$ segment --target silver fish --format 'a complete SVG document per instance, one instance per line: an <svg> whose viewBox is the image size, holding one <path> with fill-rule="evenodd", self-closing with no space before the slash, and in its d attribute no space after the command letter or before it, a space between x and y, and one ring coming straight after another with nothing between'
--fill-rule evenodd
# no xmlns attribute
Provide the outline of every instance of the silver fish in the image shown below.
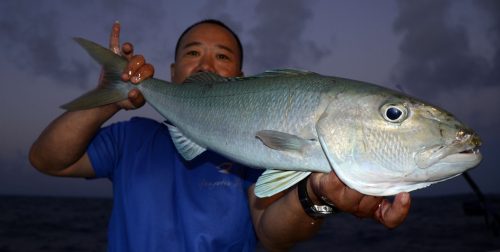
<svg viewBox="0 0 500 252"><path fill-rule="evenodd" d="M257 181L255 193L259 197L267 197L289 188L313 172L335 172L346 185L362 193L377 196L393 195L403 191L409 192L456 176L480 163L482 157L478 148L481 144L480 136L444 110L398 92L376 85L344 78L325 76L306 71L294 70L275 70L249 77L225 78L209 73L195 74L182 85L176 85L153 78L136 85L122 82L119 76L127 63L125 59L90 41L76 37L77 42L98 62L103 65L109 85L92 91L63 106L66 110L80 110L111 103L127 98L128 91L132 88L139 88L147 102L169 121L168 127L173 141L179 152L186 160L191 160L207 149L217 152L234 161L250 167L267 169Z"/></svg>

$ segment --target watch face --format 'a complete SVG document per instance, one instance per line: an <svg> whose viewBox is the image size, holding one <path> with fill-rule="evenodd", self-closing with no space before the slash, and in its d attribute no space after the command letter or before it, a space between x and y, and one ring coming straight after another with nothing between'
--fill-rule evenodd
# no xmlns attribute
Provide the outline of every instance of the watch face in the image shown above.
<svg viewBox="0 0 500 252"><path fill-rule="evenodd" d="M329 215L334 213L332 208L330 206L324 205L314 205L309 209L315 213L321 215Z"/></svg>
<svg viewBox="0 0 500 252"><path fill-rule="evenodd" d="M331 213L320 211L318 211L315 207L311 207L306 212L308 215L314 218L320 218L325 217L331 214Z"/></svg>

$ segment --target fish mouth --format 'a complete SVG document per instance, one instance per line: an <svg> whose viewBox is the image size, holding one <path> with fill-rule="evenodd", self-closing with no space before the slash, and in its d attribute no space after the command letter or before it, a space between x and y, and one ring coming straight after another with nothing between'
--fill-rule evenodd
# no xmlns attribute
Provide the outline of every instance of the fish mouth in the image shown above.
<svg viewBox="0 0 500 252"><path fill-rule="evenodd" d="M415 161L418 167L422 169L426 169L439 163L440 164L455 165L457 169L460 168L465 170L478 164L481 160L482 156L479 150L481 143L480 137L472 131L467 129L461 129L456 133L456 137L450 144L442 145L436 145L424 148L415 155Z"/></svg>
<svg viewBox="0 0 500 252"><path fill-rule="evenodd" d="M479 149L477 148L472 148L474 149L469 149L458 153L452 154L449 155L443 158L439 161L440 163L455 164L463 164L461 165L466 166L469 168L476 165L482 159L482 155Z"/></svg>

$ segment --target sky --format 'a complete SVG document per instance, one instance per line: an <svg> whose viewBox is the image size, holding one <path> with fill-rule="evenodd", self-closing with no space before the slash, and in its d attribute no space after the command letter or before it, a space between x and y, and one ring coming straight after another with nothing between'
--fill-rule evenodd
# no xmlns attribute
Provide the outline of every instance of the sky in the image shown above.
<svg viewBox="0 0 500 252"><path fill-rule="evenodd" d="M245 52L244 73L250 75L277 68L299 68L323 74L365 81L400 90L450 111L462 121L478 132L483 141L482 152L484 156L482 163L469 173L484 193L500 193L500 38L500 2L495 0L415 1L383 0L379 1L361 0L330 1L326 0L298 1L189 0L175 1L146 0L142 1L58 0L45 1L3 0L0 4L0 43L3 59L0 63L2 94L0 101L0 195L33 195L110 197L112 188L109 181L102 179L55 178L43 175L30 166L28 156L30 145L50 122L63 112L58 106L95 87L100 69L71 38L83 37L107 46L111 26L117 19L122 25L121 41L134 43L136 53L143 54L147 60L155 66L155 77L170 80L169 67L177 38L186 27L197 21L207 18L220 19L234 29L242 41ZM472 192L465 179L458 177L412 193L418 196L436 196ZM161 120L160 116L148 106L132 112L120 112L109 123L128 119L133 116L143 116Z"/></svg>

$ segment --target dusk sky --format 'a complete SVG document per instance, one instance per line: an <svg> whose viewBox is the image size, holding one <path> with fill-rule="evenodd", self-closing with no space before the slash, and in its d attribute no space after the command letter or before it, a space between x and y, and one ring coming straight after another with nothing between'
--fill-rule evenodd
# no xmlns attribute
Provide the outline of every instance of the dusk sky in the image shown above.
<svg viewBox="0 0 500 252"><path fill-rule="evenodd" d="M63 112L59 106L94 87L98 79L99 67L71 38L83 37L107 46L111 25L118 19L122 25L121 42L129 41L134 44L136 53L143 54L155 67L157 78L170 80L169 65L173 59L175 42L182 31L194 22L208 18L220 19L234 29L242 41L245 52L244 73L250 75L277 68L299 68L324 74L361 80L400 90L446 109L479 133L483 141L483 162L469 173L484 193L500 193L500 0L457 0L381 1L359 0L332 1L328 0L248 1L213 0L195 1L163 1L155 0L135 1L99 0L73 1L53 0L49 1L3 0L0 4L0 44L4 57L0 64L0 74L2 82L0 149L0 195L17 195L94 196L111 197L111 183L105 179L93 180L49 177L38 172L28 163L28 152L31 144L50 121ZM411 195L440 195L472 192L462 176L415 192ZM152 108L147 105L133 112L121 112L109 122L128 119L132 116L143 116L163 120Z"/></svg>

